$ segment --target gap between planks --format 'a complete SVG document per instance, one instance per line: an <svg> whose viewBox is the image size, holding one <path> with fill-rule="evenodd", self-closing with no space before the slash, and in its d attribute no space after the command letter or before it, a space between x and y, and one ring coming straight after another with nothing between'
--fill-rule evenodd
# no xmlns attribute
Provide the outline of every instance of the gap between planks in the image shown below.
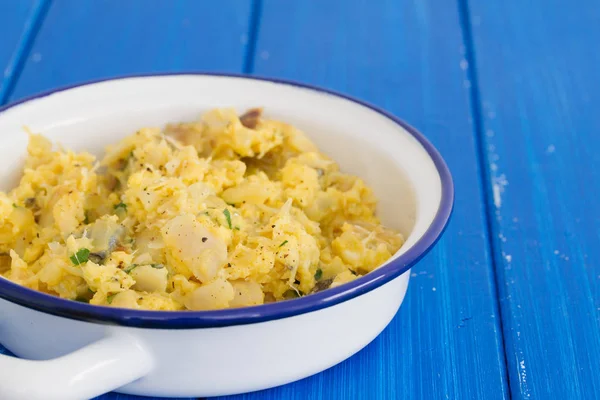
<svg viewBox="0 0 600 400"><path fill-rule="evenodd" d="M464 56L466 60L465 64L461 63L461 68L465 70L469 84L468 86L471 112L473 118L479 174L481 185L481 198L484 204L488 246L491 253L490 258L493 274L496 313L499 317L498 321L503 355L505 380L509 399L512 399L510 376L508 369L507 349L505 340L504 317L500 303L500 282L504 280L503 272L497 261L498 249L496 245L494 232L497 228L494 217L495 209L493 205L496 200L493 191L490 168L488 168L489 162L483 138L483 125L480 93L478 76L476 68L476 57L472 34L468 0L457 0L459 15L459 21L461 28L465 50Z"/></svg>

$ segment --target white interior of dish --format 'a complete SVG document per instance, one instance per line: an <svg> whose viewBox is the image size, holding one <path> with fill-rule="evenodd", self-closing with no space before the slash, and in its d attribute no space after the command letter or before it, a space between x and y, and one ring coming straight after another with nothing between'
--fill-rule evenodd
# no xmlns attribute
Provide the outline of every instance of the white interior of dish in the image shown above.
<svg viewBox="0 0 600 400"><path fill-rule="evenodd" d="M25 125L34 132L43 134L55 142L75 150L85 150L101 155L104 147L144 126L163 126L166 122L193 120L202 112L215 107L234 107L241 112L250 107L263 106L267 117L283 120L302 129L323 151L337 161L343 170L363 178L374 190L379 200L378 214L385 225L398 229L406 236L407 242L395 256L402 254L422 236L433 220L441 200L441 180L433 162L420 143L404 129L383 115L352 101L322 92L279 83L231 77L192 75L180 75L121 79L79 87L23 103L0 113L0 190L8 191L18 183L26 153L27 137L23 129Z"/></svg>

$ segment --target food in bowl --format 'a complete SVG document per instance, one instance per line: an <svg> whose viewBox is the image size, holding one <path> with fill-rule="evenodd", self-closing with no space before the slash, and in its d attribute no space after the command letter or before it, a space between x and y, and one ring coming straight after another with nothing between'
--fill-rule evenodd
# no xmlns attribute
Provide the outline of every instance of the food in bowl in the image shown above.
<svg viewBox="0 0 600 400"><path fill-rule="evenodd" d="M263 104L270 115L303 128L320 148L338 162L343 171L365 178L378 197L377 213L384 223L402 232L407 242L382 266L349 283L294 300L247 307L210 311L155 311L97 306L67 300L24 287L0 278L0 343L19 358L0 355L0 398L48 399L93 398L109 391L136 395L178 397L208 397L260 390L292 382L324 370L344 360L372 341L393 319L406 295L412 268L438 241L451 213L454 192L451 175L441 156L423 135L389 113L357 100L322 89L293 82L252 77L194 74L171 74L164 76L124 77L57 90L0 109L0 165L0 189L7 191L16 186L28 137L20 132L24 122L54 141L78 149L96 150L116 142L142 126L163 126L166 121L194 120L199 110L208 110L215 104L229 104L243 110L249 104ZM302 357L282 357L282 350L301 342Z"/></svg>
<svg viewBox="0 0 600 400"><path fill-rule="evenodd" d="M0 193L0 272L3 277L27 287L65 298L97 305L154 310L208 310L249 306L299 297L344 284L372 271L387 261L401 246L404 240L401 234L383 226L375 215L376 199L370 188L360 178L342 173L336 162L326 156L299 130L285 123L263 118L261 109L252 109L240 116L232 109L215 109L204 114L198 121L166 125L165 129L143 128L109 148L100 162L91 153L57 149L41 135L31 133L24 173L18 186L8 193Z"/></svg>

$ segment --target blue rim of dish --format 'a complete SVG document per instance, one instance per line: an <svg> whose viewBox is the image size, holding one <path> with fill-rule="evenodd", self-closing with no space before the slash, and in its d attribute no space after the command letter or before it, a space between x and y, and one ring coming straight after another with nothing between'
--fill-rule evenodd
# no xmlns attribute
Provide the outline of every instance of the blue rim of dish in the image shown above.
<svg viewBox="0 0 600 400"><path fill-rule="evenodd" d="M74 88L105 82L149 77L184 76L201 76L224 77L271 82L310 90L334 96L368 108L377 113L386 117L409 132L423 147L432 159L441 179L441 201L437 212L431 224L421 238L410 248L396 259L368 274L344 285L296 299L250 307L210 311L148 311L96 306L60 298L23 287L0 277L0 298L34 310L66 318L95 323L144 328L161 329L187 329L221 327L264 322L302 314L326 308L354 298L377 288L406 272L434 246L444 232L452 212L454 200L454 188L451 174L444 160L435 147L417 130L405 122L379 107L345 94L292 80L228 73L192 72L140 74L93 80L71 85L40 93L0 107L0 113L24 103Z"/></svg>

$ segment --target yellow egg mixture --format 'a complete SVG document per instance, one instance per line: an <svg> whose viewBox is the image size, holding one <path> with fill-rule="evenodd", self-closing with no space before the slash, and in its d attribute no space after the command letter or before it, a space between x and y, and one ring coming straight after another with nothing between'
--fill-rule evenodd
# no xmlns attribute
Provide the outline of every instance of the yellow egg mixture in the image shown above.
<svg viewBox="0 0 600 400"><path fill-rule="evenodd" d="M359 178L340 172L337 164L319 151L301 131L282 122L263 118L260 109L253 109L240 116L232 109L215 109L205 114L196 122L167 125L164 129L143 128L109 148L101 162L87 152L75 153L65 149L54 150L52 144L42 136L31 134L23 177L18 186L7 194L0 191L0 276L30 288L62 297L97 305L156 310L205 310L256 305L310 294L351 281L373 270L390 258L404 242L399 233L382 226L375 215L376 200L370 188Z"/></svg>

